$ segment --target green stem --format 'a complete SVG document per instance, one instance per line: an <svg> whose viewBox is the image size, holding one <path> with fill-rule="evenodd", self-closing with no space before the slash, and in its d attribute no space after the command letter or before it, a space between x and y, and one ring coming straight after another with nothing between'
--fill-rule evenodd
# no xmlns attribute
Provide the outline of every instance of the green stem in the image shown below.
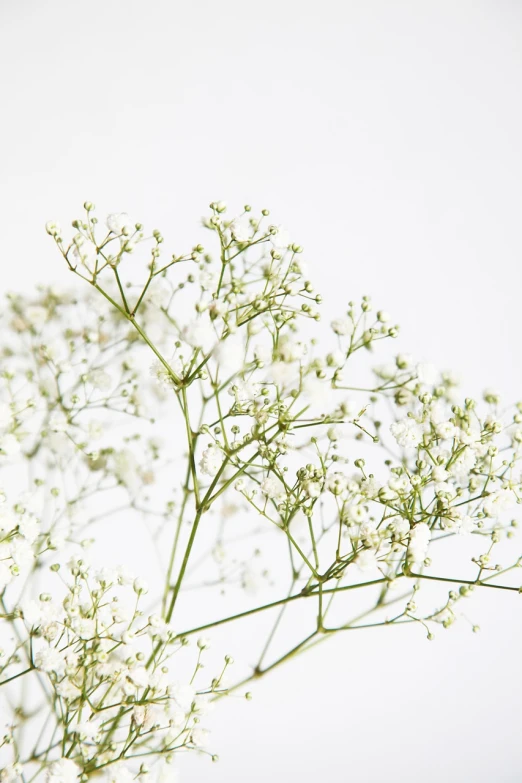
<svg viewBox="0 0 522 783"><path fill-rule="evenodd" d="M179 637L183 637L209 629L239 619L279 606L301 599L306 598L317 597L318 593L315 591L309 591L305 592L301 592L286 597L224 618L189 629L178 634ZM322 590L322 594L328 594L347 591L383 583L390 580L384 577L372 581L339 587L333 588L326 588Z"/></svg>
<svg viewBox="0 0 522 783"><path fill-rule="evenodd" d="M34 666L32 666L28 668L19 673L8 678L0 682L0 687L26 674L34 670Z"/></svg>

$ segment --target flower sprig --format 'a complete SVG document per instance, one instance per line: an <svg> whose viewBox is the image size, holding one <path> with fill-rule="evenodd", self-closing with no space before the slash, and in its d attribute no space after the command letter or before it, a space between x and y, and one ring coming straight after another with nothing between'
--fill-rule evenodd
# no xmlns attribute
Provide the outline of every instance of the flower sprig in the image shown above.
<svg viewBox="0 0 522 783"><path fill-rule="evenodd" d="M319 324L322 299L308 273L303 250L263 209L257 216L249 205L230 219L224 202L213 202L203 222L215 250L198 241L186 254L165 256L163 236L117 212L101 226L89 201L68 240L55 222L47 226L68 268L86 286L71 296L43 289L34 303L10 297L12 345L4 350L12 365L4 372L1 453L6 461L45 462L41 490L58 474L73 481L63 508L47 513L48 523L17 502L2 532L3 621L19 631L5 662L5 687L14 688L31 676L47 699L46 727L30 754L24 753L12 729L10 777L46 774L49 781L90 780L103 772L107 780L155 780L154 764L201 745L200 704L218 700L336 633L376 626L415 624L430 638L459 618L464 600L486 588L519 592L516 574L521 561L508 544L518 527L512 509L522 498L522 403L504 409L497 393L486 389L483 400L461 399L454 377L400 352L387 363L361 367L382 341L396 338L400 328L366 296L329 321L328 335ZM32 547L23 592L61 548L84 548L98 515L88 513L89 499L106 492L122 504L101 513L107 518L123 507L146 519L155 542L164 585L151 599L151 611L141 614L142 582L125 585L140 599L125 618L112 594L126 580L113 570L93 573L76 552L60 603L48 591L19 613L12 596L22 553ZM167 684L167 660L180 654L192 637L262 614L273 617L269 633L256 639L259 653L254 665L225 686L220 673L196 693L194 683L208 641L200 639L195 669L185 686ZM188 624L183 618L194 588L206 591L208 615ZM120 418L133 423L119 443L103 437ZM78 506L82 516L57 536L51 531ZM309 611L293 613L298 603ZM40 428L28 427L33 416Z"/></svg>

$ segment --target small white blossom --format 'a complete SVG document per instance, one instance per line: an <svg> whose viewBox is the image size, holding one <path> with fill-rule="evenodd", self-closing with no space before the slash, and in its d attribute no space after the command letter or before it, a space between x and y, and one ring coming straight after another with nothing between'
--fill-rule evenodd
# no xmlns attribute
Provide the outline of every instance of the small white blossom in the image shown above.
<svg viewBox="0 0 522 783"><path fill-rule="evenodd" d="M177 682L172 684L171 691L174 698L181 709L187 712L189 711L196 696L196 689L191 685Z"/></svg>
<svg viewBox="0 0 522 783"><path fill-rule="evenodd" d="M174 384L174 379L171 373L165 366L165 365L158 360L156 360L151 364L150 369L150 375L157 380L160 385L164 387L171 388Z"/></svg>
<svg viewBox="0 0 522 783"><path fill-rule="evenodd" d="M515 498L512 493L508 490L503 489L492 493L488 496L484 502L484 510L487 515L491 517L498 518L502 513L510 508L515 503Z"/></svg>
<svg viewBox="0 0 522 783"><path fill-rule="evenodd" d="M199 465L202 473L211 477L214 477L218 472L224 460L224 455L221 449L213 445L207 448L203 453Z"/></svg>
<svg viewBox="0 0 522 783"><path fill-rule="evenodd" d="M233 237L237 242L244 243L248 242L251 236L251 232L248 226L239 219L235 219L230 225L230 230Z"/></svg>
<svg viewBox="0 0 522 783"><path fill-rule="evenodd" d="M393 435L399 445L405 448L415 448L421 442L423 435L423 427L412 418L408 417L393 423L390 427L391 434Z"/></svg>
<svg viewBox="0 0 522 783"><path fill-rule="evenodd" d="M253 401L257 397L259 396L261 388L260 385L251 381L242 380L238 380L229 388L228 393L234 396L236 403L241 403Z"/></svg>
<svg viewBox="0 0 522 783"><path fill-rule="evenodd" d="M458 430L456 426L450 421L443 421L436 425L435 429L436 429L437 436L445 440L453 438L457 436Z"/></svg>
<svg viewBox="0 0 522 783"><path fill-rule="evenodd" d="M261 484L261 490L268 499L275 500L280 500L286 497L286 491L281 481L277 477L271 474L266 478L265 478Z"/></svg>
<svg viewBox="0 0 522 783"><path fill-rule="evenodd" d="M281 226L272 226L271 229L270 240L275 248L284 249L288 248L290 244L290 238L288 232Z"/></svg>
<svg viewBox="0 0 522 783"><path fill-rule="evenodd" d="M23 772L22 764L16 763L6 767L0 771L0 783L15 783L20 780Z"/></svg>
<svg viewBox="0 0 522 783"><path fill-rule="evenodd" d="M47 774L46 783L76 783L80 780L81 770L76 763L71 760L66 758L63 758L58 761L52 763Z"/></svg>
<svg viewBox="0 0 522 783"><path fill-rule="evenodd" d="M304 483L304 489L307 496L312 499L315 499L319 497L322 491L322 486L320 481L314 480L309 480Z"/></svg>
<svg viewBox="0 0 522 783"><path fill-rule="evenodd" d="M59 237L61 233L61 228L59 223L55 221L48 221L45 226L46 230L48 234L54 237Z"/></svg>
<svg viewBox="0 0 522 783"><path fill-rule="evenodd" d="M434 481L439 482L445 482L449 478L450 474L445 468L444 466L440 465L436 465L432 471L432 477Z"/></svg>
<svg viewBox="0 0 522 783"><path fill-rule="evenodd" d="M101 735L101 726L99 721L93 720L83 721L78 723L74 728L75 733L77 734L81 741L98 741Z"/></svg>
<svg viewBox="0 0 522 783"><path fill-rule="evenodd" d="M111 213L107 218L106 225L110 232L119 235L126 229L131 232L132 228L132 223L127 213Z"/></svg>
<svg viewBox="0 0 522 783"><path fill-rule="evenodd" d="M120 762L108 767L107 772L106 783L135 783L135 775L130 770L124 762Z"/></svg>
<svg viewBox="0 0 522 783"><path fill-rule="evenodd" d="M88 269L93 269L97 256L97 248L89 241L85 241L84 238L79 235L76 240L72 248L72 254L76 263L84 264Z"/></svg>
<svg viewBox="0 0 522 783"><path fill-rule="evenodd" d="M373 550L368 549L364 549L358 553L355 561L359 569L364 572L367 571L373 571L378 568L378 560L376 554Z"/></svg>
<svg viewBox="0 0 522 783"><path fill-rule="evenodd" d="M427 555L429 545L431 538L431 531L429 527L426 523L419 523L410 531L410 540L408 548L408 555L412 562L416 564L421 564Z"/></svg>
<svg viewBox="0 0 522 783"><path fill-rule="evenodd" d="M37 669L49 674L54 673L59 675L63 673L65 666L65 656L63 652L53 647L45 647L35 654L35 665Z"/></svg>
<svg viewBox="0 0 522 783"><path fill-rule="evenodd" d="M302 342L290 337L285 336L280 341L277 350L279 356L282 361L288 363L300 360L305 355L305 347Z"/></svg>
<svg viewBox="0 0 522 783"><path fill-rule="evenodd" d="M97 368L90 371L87 376L87 381L92 384L96 388L105 391L110 390L113 385L113 381L111 375L105 370L101 368Z"/></svg>
<svg viewBox="0 0 522 783"><path fill-rule="evenodd" d="M326 489L335 495L340 495L347 489L348 485L348 478L344 475L338 472L328 475L326 482Z"/></svg>
<svg viewBox="0 0 522 783"><path fill-rule="evenodd" d="M349 317L335 318L331 323L331 327L334 332L335 333L340 336L351 336L354 330L354 326L352 321Z"/></svg>

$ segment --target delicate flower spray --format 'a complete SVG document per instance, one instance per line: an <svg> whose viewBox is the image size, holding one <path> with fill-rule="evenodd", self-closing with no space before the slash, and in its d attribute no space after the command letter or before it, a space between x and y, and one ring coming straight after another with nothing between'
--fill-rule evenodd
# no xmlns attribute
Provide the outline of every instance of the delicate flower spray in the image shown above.
<svg viewBox="0 0 522 783"><path fill-rule="evenodd" d="M431 639L437 627L448 628L462 612L464 599L485 589L519 591L518 566L509 541L517 528L509 509L519 501L522 484L522 403L505 409L494 391L485 392L483 402L460 398L453 378L403 354L368 371L357 360L399 332L382 310L374 314L368 297L331 322L330 343L323 349L314 334L321 301L305 271L301 248L268 220L268 210L255 217L250 207L229 220L224 203L216 202L204 224L212 235L214 255L199 243L186 255L163 257L163 237L119 212L100 225L89 202L69 241L55 222L46 225L70 271L83 282L68 292L43 287L28 297L9 294L2 316L0 399L0 454L3 490L0 496L0 782L174 781L177 755L191 751L210 755L204 715L214 702L234 691L250 697L249 683L335 633L372 626L415 624ZM160 589L118 564L112 543L100 569L90 565L90 550L124 519L127 540L132 519L152 538L153 570L162 575ZM235 676L229 651L209 660L207 633L269 617L269 624L248 625L258 655L253 667ZM204 615L193 600L195 587L205 591Z"/></svg>

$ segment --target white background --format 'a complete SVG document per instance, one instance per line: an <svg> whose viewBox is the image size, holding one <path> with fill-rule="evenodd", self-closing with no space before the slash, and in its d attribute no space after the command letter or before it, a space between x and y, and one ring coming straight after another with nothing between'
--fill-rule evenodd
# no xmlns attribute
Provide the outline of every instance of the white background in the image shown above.
<svg viewBox="0 0 522 783"><path fill-rule="evenodd" d="M210 200L222 198L238 209L246 202L269 209L301 245L329 309L339 309L365 292L403 325L399 347L461 374L466 392L494 385L510 400L522 397L520 345L522 162L522 3L516 0L467 1L285 0L183 0L92 0L80 3L69 0L0 2L1 107L0 288L26 288L41 280L70 281L43 227L51 217L66 225L91 198L101 211L126 211L152 228L160 228L172 250L181 253L201 238L198 220ZM477 637L464 622L428 643L416 628L370 630L335 639L278 672L257 688L254 702L229 701L215 717L212 744L222 759L216 766L203 759L186 769L185 780L215 783L336 780L356 783L461 781L509 783L522 780L520 649L522 598L502 593L475 598L469 615L483 627Z"/></svg>

